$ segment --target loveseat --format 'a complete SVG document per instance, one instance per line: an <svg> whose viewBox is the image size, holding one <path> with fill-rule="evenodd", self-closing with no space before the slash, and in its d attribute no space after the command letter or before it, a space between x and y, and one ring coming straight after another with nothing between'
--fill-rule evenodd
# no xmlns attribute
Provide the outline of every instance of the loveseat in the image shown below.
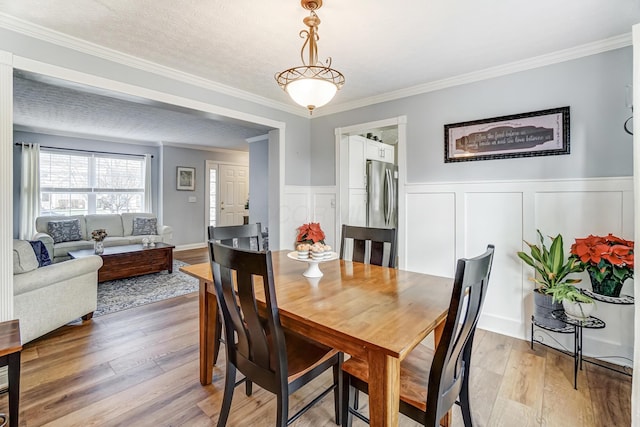
<svg viewBox="0 0 640 427"><path fill-rule="evenodd" d="M54 264L69 259L68 252L76 250L93 248L94 242L91 237L92 230L105 229L108 235L104 241L104 246L116 246L141 243L143 238L153 238L155 242L171 243L173 229L169 226L158 225L155 214L145 213L123 213L121 214L96 214L69 216L41 216L36 219L36 234L33 240L39 240L44 243Z"/></svg>
<svg viewBox="0 0 640 427"><path fill-rule="evenodd" d="M13 240L13 272L14 316L20 320L21 337L24 344L81 317L85 320L90 320L97 306L97 290L98 270L102 265L102 259L98 256L92 256L75 259L66 262L39 267L39 263L30 242L22 240Z"/></svg>

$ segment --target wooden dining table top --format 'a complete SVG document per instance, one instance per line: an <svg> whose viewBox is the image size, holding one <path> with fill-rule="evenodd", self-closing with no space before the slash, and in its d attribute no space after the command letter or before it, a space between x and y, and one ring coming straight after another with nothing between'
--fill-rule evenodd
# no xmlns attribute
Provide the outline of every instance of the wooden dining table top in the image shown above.
<svg viewBox="0 0 640 427"><path fill-rule="evenodd" d="M307 262L287 257L289 251L272 252L275 288L281 323L284 327L348 354L366 361L372 374L369 378L369 413L371 427L395 427L399 423L400 363L416 345L433 332L436 346L443 332L453 285L453 279L337 259L321 263L320 268L324 274L321 278L309 279L302 274L307 268ZM209 263L180 267L181 271L200 279L200 378L203 385L210 383L217 341L214 336L215 320L218 316L212 277ZM257 302L264 304L263 286L255 286ZM441 425L449 427L451 420L450 410L441 421Z"/></svg>
<svg viewBox="0 0 640 427"><path fill-rule="evenodd" d="M303 333L308 328L314 328L313 335L326 332L326 340L348 354L366 359L366 349L374 349L401 360L440 323L446 318L452 291L453 280L448 278L354 262L337 259L319 264L324 275L319 280L305 278L302 274L307 267L306 262L290 259L287 255L290 251L277 251L272 254L277 301L283 325ZM212 278L209 263L180 267L183 272L212 282ZM257 288L256 296L259 301L264 301L262 290Z"/></svg>

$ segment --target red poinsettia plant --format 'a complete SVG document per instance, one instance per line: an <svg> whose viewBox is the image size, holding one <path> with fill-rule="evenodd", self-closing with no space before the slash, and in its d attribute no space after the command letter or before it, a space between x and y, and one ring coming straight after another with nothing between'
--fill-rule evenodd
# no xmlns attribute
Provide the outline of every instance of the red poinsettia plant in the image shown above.
<svg viewBox="0 0 640 427"><path fill-rule="evenodd" d="M606 236L595 236L591 235L586 238L577 238L571 248L571 257L578 259L593 279L600 283L606 280L615 280L621 283L628 278L633 277L634 263L634 242L623 239L610 234Z"/></svg>
<svg viewBox="0 0 640 427"><path fill-rule="evenodd" d="M313 222L304 224L297 229L298 232L297 237L297 242L302 243L306 243L313 244L319 242L324 244L325 234L322 230L319 223L314 223Z"/></svg>

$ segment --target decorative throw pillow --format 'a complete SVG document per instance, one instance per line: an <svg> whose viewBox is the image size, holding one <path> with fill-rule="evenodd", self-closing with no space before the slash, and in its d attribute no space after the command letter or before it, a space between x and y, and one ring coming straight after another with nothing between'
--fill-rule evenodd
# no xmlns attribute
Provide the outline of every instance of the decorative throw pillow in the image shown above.
<svg viewBox="0 0 640 427"><path fill-rule="evenodd" d="M71 220L61 220L49 221L47 225L47 232L53 239L55 243L83 240L80 231L80 224L78 219L73 219Z"/></svg>
<svg viewBox="0 0 640 427"><path fill-rule="evenodd" d="M41 267L49 265L52 263L48 252L46 247L42 241L29 241L32 247L39 264L38 267Z"/></svg>
<svg viewBox="0 0 640 427"><path fill-rule="evenodd" d="M132 235L157 235L157 218L135 217L133 221L133 228Z"/></svg>

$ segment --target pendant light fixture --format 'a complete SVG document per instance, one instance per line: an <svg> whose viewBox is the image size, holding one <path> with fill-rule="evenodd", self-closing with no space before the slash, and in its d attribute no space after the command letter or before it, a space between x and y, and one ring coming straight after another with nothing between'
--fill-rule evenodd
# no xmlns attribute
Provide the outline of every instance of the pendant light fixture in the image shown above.
<svg viewBox="0 0 640 427"><path fill-rule="evenodd" d="M304 18L303 22L309 29L299 31L300 37L306 39L300 52L303 65L291 68L276 74L275 79L282 89L286 91L295 102L305 107L312 113L315 108L320 107L330 102L336 93L344 84L346 78L338 71L331 68L331 58L326 59L325 65L318 62L317 40L319 40L318 27L321 21L314 11L322 7L322 0L300 0L303 8L310 11L310 15ZM307 55L304 54L307 49Z"/></svg>

